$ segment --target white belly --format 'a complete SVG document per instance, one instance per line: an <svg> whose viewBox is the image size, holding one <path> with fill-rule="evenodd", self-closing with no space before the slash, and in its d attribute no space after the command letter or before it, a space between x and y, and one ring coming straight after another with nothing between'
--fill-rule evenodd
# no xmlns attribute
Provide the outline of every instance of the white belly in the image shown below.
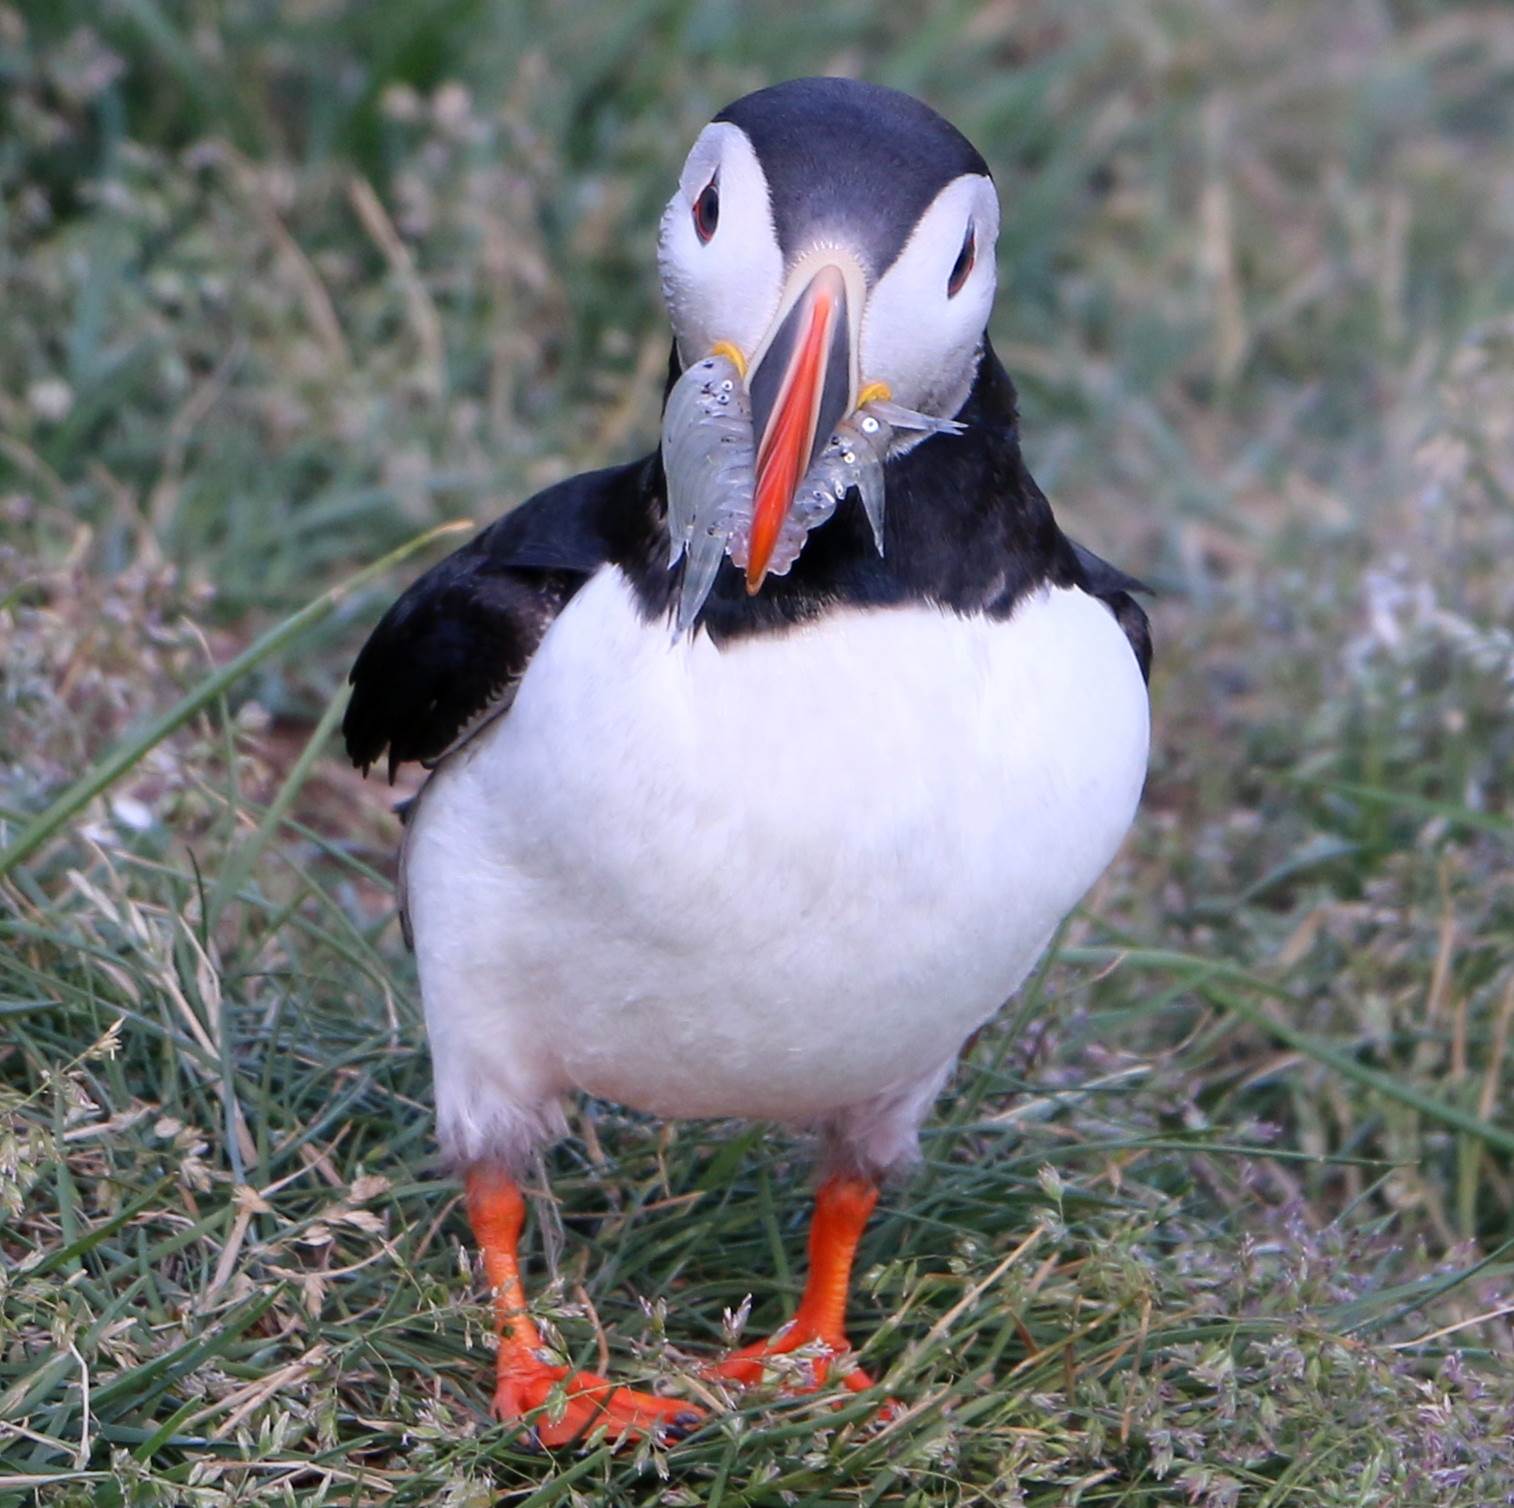
<svg viewBox="0 0 1514 1508"><path fill-rule="evenodd" d="M1106 867L1132 820L1147 764L1146 690L1130 647L1105 605L1076 590L1041 591L1000 623L918 607L842 611L807 629L715 648L703 634L675 646L664 627L643 622L623 575L609 567L588 583L545 636L509 712L435 774L416 813L407 856L408 887L445 1146L476 1156L491 1124L573 1087L665 1116L744 1115L802 1121L916 1082L946 1061L1022 982L1056 925Z"/></svg>

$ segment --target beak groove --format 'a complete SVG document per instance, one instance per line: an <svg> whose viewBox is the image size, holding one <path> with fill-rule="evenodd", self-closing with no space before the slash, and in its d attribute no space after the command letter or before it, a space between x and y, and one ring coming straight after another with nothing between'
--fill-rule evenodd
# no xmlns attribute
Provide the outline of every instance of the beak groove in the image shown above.
<svg viewBox="0 0 1514 1508"><path fill-rule="evenodd" d="M800 481L832 430L852 407L851 333L846 280L839 266L825 265L816 272L776 329L753 374L750 385L756 450L756 483L746 575L747 591L755 595L766 574L773 550Z"/></svg>

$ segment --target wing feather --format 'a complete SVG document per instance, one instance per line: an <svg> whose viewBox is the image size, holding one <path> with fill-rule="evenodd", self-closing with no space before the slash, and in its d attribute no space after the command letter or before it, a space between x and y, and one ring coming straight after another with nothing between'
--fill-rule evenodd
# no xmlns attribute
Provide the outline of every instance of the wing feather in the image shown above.
<svg viewBox="0 0 1514 1508"><path fill-rule="evenodd" d="M1078 543L1069 539L1085 588L1107 604L1129 641L1145 679L1149 682L1153 650L1149 619L1135 599L1135 593L1151 595L1152 589L1140 580L1106 561Z"/></svg>
<svg viewBox="0 0 1514 1508"><path fill-rule="evenodd" d="M425 573L388 609L359 654L350 675L353 692L342 726L349 756L365 773L387 753L390 781L399 765L413 760L432 766L508 709L530 660L553 620L582 584L611 557L607 522L638 488L639 463L578 476L534 496Z"/></svg>

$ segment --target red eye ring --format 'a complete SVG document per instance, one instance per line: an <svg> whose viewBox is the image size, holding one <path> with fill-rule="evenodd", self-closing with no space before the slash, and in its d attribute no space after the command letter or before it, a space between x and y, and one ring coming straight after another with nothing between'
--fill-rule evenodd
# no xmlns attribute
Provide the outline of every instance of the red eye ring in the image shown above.
<svg viewBox="0 0 1514 1508"><path fill-rule="evenodd" d="M702 243L708 243L715 233L719 222L719 196L717 179L712 177L693 203L692 214L696 233Z"/></svg>
<svg viewBox="0 0 1514 1508"><path fill-rule="evenodd" d="M962 289L975 264L975 226L970 222L961 248L950 272L947 284L947 298L954 298Z"/></svg>

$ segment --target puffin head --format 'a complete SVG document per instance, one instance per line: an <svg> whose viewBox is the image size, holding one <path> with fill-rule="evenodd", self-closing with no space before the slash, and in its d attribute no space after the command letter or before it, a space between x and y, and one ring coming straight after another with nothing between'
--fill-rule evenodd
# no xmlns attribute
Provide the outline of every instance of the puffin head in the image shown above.
<svg viewBox="0 0 1514 1508"><path fill-rule="evenodd" d="M748 95L725 108L694 142L663 218L658 252L661 280L685 383L705 385L681 404L676 384L665 412L664 444L674 560L698 536L719 535L755 592L768 571L786 571L820 508L799 517L812 471L837 500L858 485L882 548L882 462L934 430L947 430L971 390L994 294L999 202L984 159L959 131L923 103L888 88L847 78L793 80ZM820 465L832 440L854 458L861 443L878 451L873 501L855 471ZM742 510L745 475L733 458L744 440L734 411L750 414L751 496ZM690 437L702 424L712 440L702 447Z"/></svg>

